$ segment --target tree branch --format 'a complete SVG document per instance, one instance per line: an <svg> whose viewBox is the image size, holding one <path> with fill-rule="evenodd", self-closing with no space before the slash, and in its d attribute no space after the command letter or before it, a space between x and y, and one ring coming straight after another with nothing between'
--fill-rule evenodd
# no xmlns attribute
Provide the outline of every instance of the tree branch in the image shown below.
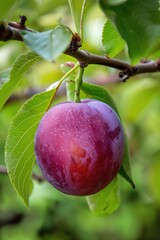
<svg viewBox="0 0 160 240"><path fill-rule="evenodd" d="M144 61L133 66L131 65L127 62L117 59L111 58L113 59L106 57L108 56L104 56L93 54L84 50L79 50L76 45L76 48L74 49L72 40L71 43L69 47L64 53L67 55L71 56L76 59L80 62L81 67L86 67L91 64L103 65L105 66L114 68L121 71L119 74L119 80L124 81L132 76L139 74L146 73L150 73L159 72L160 70L160 58L156 61ZM36 31L25 26L26 18L25 16L20 16L20 23L10 22L7 25L4 21L0 22L0 41L7 41L12 40L23 41L23 40L21 36L21 30L26 29L24 30L31 31Z"/></svg>
<svg viewBox="0 0 160 240"><path fill-rule="evenodd" d="M38 175L35 173L33 173L32 176L33 179L39 182L41 182L45 181L45 178L42 176ZM7 169L5 166L0 165L0 174L8 174Z"/></svg>
<svg viewBox="0 0 160 240"><path fill-rule="evenodd" d="M25 24L25 23L27 19L25 16L19 16L20 18L20 22L18 23L14 22L10 22L6 23L5 21L0 21L0 41L7 41L12 40L23 41L22 37L20 33L21 30L25 30L29 31L34 32L34 30L26 27Z"/></svg>
<svg viewBox="0 0 160 240"><path fill-rule="evenodd" d="M0 220L0 230L2 227L6 227L8 225L13 225L20 224L23 220L25 216L23 213L16 213L6 212L2 213L1 211Z"/></svg>

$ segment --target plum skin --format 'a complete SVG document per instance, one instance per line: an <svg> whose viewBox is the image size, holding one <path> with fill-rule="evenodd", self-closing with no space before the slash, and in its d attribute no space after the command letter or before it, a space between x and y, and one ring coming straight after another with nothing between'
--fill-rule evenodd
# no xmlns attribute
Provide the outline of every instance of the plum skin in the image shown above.
<svg viewBox="0 0 160 240"><path fill-rule="evenodd" d="M35 138L35 153L37 162L41 170L43 175L46 179L50 183L61 192L71 195L81 196L85 196L93 194L99 191L109 184L118 172L122 163L124 150L124 137L123 128L117 114L109 105L94 99L85 99L79 103L69 102L65 102L52 107L43 117L38 127Z"/></svg>

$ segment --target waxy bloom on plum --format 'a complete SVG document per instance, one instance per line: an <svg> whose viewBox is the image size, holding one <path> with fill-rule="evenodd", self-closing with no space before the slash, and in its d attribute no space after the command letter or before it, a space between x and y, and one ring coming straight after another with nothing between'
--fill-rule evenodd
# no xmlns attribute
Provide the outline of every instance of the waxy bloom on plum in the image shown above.
<svg viewBox="0 0 160 240"><path fill-rule="evenodd" d="M97 100L87 99L80 102L81 103L67 102L56 105L47 112L42 119L37 130L35 141L35 150L37 162L45 178L56 188L62 192L67 194L81 196L90 195L99 191L109 184L118 172L122 163L124 152L124 135L122 126L119 118L115 111L108 105Z"/></svg>

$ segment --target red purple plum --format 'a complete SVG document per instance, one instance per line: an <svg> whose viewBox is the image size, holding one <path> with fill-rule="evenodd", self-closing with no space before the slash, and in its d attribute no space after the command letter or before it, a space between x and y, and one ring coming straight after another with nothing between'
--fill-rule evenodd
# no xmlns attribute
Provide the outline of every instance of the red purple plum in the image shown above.
<svg viewBox="0 0 160 240"><path fill-rule="evenodd" d="M35 153L37 162L45 178L56 188L62 192L70 195L85 196L93 194L99 191L109 184L118 172L122 163L124 152L124 135L122 126L119 118L115 111L108 105L97 100L87 99L80 102L81 103L67 102L59 104L53 107L45 114L40 123L35 138Z"/></svg>

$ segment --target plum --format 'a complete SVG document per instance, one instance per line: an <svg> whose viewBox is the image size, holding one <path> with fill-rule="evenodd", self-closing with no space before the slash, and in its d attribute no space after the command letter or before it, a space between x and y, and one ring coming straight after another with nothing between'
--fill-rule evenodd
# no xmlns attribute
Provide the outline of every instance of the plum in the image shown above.
<svg viewBox="0 0 160 240"><path fill-rule="evenodd" d="M39 124L35 138L35 151L36 159L44 177L56 188L62 192L67 194L79 196L84 196L93 194L99 191L109 184L118 172L122 163L124 152L124 135L122 126L119 118L115 111L108 105L100 101L92 99L84 99L80 103L70 102L63 102L51 108L44 116Z"/></svg>

